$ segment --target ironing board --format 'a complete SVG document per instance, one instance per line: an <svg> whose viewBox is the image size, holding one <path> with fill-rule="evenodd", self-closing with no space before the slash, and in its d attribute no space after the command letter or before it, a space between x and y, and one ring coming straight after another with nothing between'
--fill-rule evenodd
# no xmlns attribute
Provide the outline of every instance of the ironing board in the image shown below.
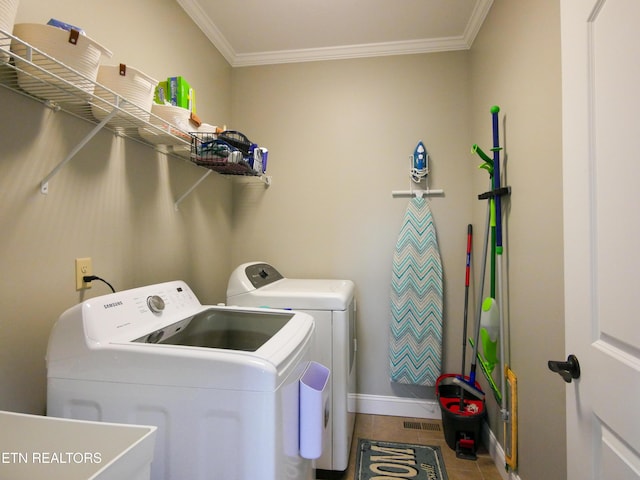
<svg viewBox="0 0 640 480"><path fill-rule="evenodd" d="M391 312L390 373L392 382L430 386L434 386L441 371L443 305L443 289L442 266L433 219L427 200L421 197L414 197L408 204L393 256L393 269L391 285Z"/></svg>

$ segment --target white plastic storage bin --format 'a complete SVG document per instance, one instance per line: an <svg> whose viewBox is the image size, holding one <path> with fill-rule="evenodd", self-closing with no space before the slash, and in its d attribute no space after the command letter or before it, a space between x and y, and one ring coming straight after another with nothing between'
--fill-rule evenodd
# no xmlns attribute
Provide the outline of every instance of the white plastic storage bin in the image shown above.
<svg viewBox="0 0 640 480"><path fill-rule="evenodd" d="M154 144L183 145L187 142L190 146L191 141L191 137L187 132L196 130L196 127L190 121L191 112L187 109L180 107L167 104L163 105L152 103L151 110L152 115L150 119L151 124L167 133L165 134L159 134L143 127L139 128L140 136L149 142ZM174 137L182 138L182 142ZM189 153L187 148L186 154L188 157Z"/></svg>
<svg viewBox="0 0 640 480"><path fill-rule="evenodd" d="M87 36L81 34L76 30L69 31L53 26L42 24L23 23L14 25L13 34L22 41L12 40L11 47L18 70L18 83L21 88L37 97L62 103L82 103L88 99L93 92L100 62L103 56L112 57L111 52ZM29 64L21 59L30 60L35 66ZM30 52L28 45L35 48Z"/></svg>
<svg viewBox="0 0 640 480"><path fill-rule="evenodd" d="M196 129L196 126L190 123L191 112L188 109L177 106L166 104L162 105L154 103L151 108L151 112L161 120L153 117L151 123L155 125L165 126L167 123L173 126L176 126L184 131L188 131Z"/></svg>
<svg viewBox="0 0 640 480"><path fill-rule="evenodd" d="M19 0L0 0L0 30L9 34L11 34L15 20L19 3ZM0 59L6 61L9 59L9 54L4 51L0 51ZM0 46L3 49L7 49L9 46L2 43Z"/></svg>
<svg viewBox="0 0 640 480"><path fill-rule="evenodd" d="M300 454L303 458L316 459L322 455L324 435L331 415L329 404L330 388L329 380L330 370L324 365L311 361L300 380Z"/></svg>
<svg viewBox="0 0 640 480"><path fill-rule="evenodd" d="M107 88L105 89L99 87L95 90L94 94L108 102L104 104L95 100L92 105L92 113L96 119L101 120L107 116L112 109L111 105L116 103L116 95L126 100L125 104L120 107L124 110L129 112L135 117L148 121L153 99L154 91L158 81L137 69L124 64L117 65L99 65L96 81L99 85ZM125 117L125 114L118 114Z"/></svg>

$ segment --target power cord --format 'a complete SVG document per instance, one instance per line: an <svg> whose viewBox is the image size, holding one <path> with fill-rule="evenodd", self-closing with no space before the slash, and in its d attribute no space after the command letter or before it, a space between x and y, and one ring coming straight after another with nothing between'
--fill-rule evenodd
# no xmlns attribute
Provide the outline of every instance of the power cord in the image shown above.
<svg viewBox="0 0 640 480"><path fill-rule="evenodd" d="M88 283L93 282L91 281L97 280L101 281L107 285L109 286L113 293L117 293L113 287L110 283L103 279L97 276L93 275L89 275L87 276L83 276L83 282Z"/></svg>

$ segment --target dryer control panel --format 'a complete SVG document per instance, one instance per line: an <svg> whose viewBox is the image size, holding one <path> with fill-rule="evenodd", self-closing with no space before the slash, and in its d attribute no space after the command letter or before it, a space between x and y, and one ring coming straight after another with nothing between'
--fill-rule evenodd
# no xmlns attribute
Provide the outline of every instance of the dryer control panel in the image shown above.
<svg viewBox="0 0 640 480"><path fill-rule="evenodd" d="M266 263L257 263L246 266L245 271L246 276L255 288L260 288L283 278L284 278L274 267Z"/></svg>

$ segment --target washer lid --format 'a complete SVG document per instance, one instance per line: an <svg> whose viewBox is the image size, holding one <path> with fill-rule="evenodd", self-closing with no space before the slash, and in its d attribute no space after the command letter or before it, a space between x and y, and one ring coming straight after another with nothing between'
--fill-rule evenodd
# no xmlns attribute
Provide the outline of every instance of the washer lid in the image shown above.
<svg viewBox="0 0 640 480"><path fill-rule="evenodd" d="M206 348L255 352L274 336L294 317L294 313L263 309L237 309L226 307L210 307L192 316L144 335L133 342Z"/></svg>
<svg viewBox="0 0 640 480"><path fill-rule="evenodd" d="M50 334L46 358L48 378L167 386L272 392L284 382L307 354L315 326L312 316L304 313L242 307L202 306L185 282L177 281L148 286L89 299L66 310L55 324Z"/></svg>

